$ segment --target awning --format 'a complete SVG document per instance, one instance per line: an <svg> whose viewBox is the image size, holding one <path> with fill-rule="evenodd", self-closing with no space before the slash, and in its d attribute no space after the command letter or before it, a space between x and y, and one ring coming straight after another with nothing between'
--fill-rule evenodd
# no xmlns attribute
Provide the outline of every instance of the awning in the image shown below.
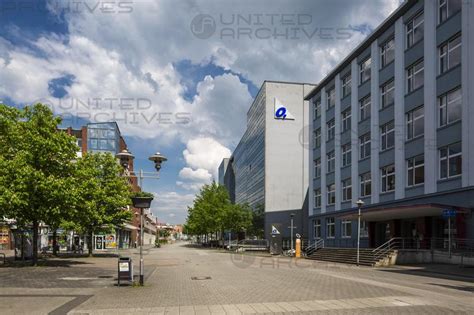
<svg viewBox="0 0 474 315"><path fill-rule="evenodd" d="M405 219L430 216L443 216L443 210L449 209L453 209L453 207L439 204L422 204L420 205L392 206L390 207L377 207L365 209L361 208L361 219L365 221L384 221L398 219ZM358 210L356 209L349 212L342 213L336 216L341 219L356 220L358 217ZM469 210L456 208L456 213L465 213Z"/></svg>
<svg viewBox="0 0 474 315"><path fill-rule="evenodd" d="M130 231L134 230L138 230L138 228L137 227L132 225L128 223L126 223L120 228L123 228L125 230L130 230Z"/></svg>

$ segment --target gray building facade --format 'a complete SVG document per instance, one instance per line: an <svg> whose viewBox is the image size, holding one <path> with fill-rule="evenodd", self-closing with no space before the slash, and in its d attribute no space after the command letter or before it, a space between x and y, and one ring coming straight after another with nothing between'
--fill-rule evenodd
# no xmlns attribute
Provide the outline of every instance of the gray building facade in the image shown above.
<svg viewBox="0 0 474 315"><path fill-rule="evenodd" d="M311 239L324 239L327 247L354 247L357 240L357 200L363 200L361 232L362 246L376 247L394 237L415 238L422 241L447 238L448 222L443 216L443 210L455 210L457 215L451 220L453 238L474 238L474 107L472 103L474 99L474 7L471 1L449 0L414 0L405 2L306 96L311 105L310 122L313 135L313 149L309 151L310 169L309 227Z"/></svg>
<svg viewBox="0 0 474 315"><path fill-rule="evenodd" d="M294 217L295 232L308 238L307 223L308 209L307 205L309 180L308 173L308 160L307 147L304 143L309 141L308 116L308 102L304 100L304 96L310 92L314 85L296 83L269 81L265 81L251 105L247 114L247 128L244 134L225 167L225 160L219 169L219 178L223 178L224 184L229 190L232 201L236 203L247 203L254 209L262 207L265 213L265 238L269 238L273 225L277 227L284 238L290 238L290 227L291 213Z"/></svg>

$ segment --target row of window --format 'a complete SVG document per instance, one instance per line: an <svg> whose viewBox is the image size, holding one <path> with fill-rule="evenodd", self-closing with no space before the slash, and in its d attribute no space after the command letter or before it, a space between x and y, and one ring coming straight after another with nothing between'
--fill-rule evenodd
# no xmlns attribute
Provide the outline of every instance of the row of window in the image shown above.
<svg viewBox="0 0 474 315"><path fill-rule="evenodd" d="M352 222L349 220L341 220L341 234L342 238L352 238ZM335 217L330 217L326 219L326 238L335 238ZM314 223L314 232L313 236L317 239L322 237L321 219L315 219L313 225ZM368 238L368 225L366 221L361 221L360 228L360 238Z"/></svg>
<svg viewBox="0 0 474 315"><path fill-rule="evenodd" d="M462 94L461 87L458 87L438 97L438 126L443 127L461 120L462 116ZM406 113L405 117L406 133L406 140L410 140L418 137L424 135L424 105L417 108ZM393 120L380 127L381 143L381 152L394 147L395 139L395 125ZM370 146L371 138L369 132L359 138L360 150L360 160L370 156ZM345 132L351 128L351 111L348 109L341 113L341 132ZM335 138L335 120L331 119L327 124L326 142ZM314 131L314 147L319 148L321 144L321 128ZM366 112L370 112L370 102L361 105L361 115Z"/></svg>
<svg viewBox="0 0 474 315"><path fill-rule="evenodd" d="M461 143L459 142L439 149L439 179L445 179L455 177L462 174L462 152ZM424 155L419 155L406 160L407 187L412 187L424 183ZM395 165L391 164L380 169L381 183L381 193L395 191L396 174ZM367 172L359 176L360 188L360 195L363 197L371 196L371 190L372 184L371 177L371 173ZM341 182L341 198L343 202L352 200L352 181L350 177ZM333 205L336 201L336 191L334 183L327 186L327 205ZM321 207L321 188L314 190L314 207ZM320 170L315 161L315 174L320 174Z"/></svg>
<svg viewBox="0 0 474 315"><path fill-rule="evenodd" d="M461 34L459 33L438 47L438 69L440 75L455 67L461 63ZM423 86L424 82L424 60L420 59L406 69L406 93L410 93ZM394 80L392 79L380 87L381 105L382 109L394 103ZM394 46L393 39L382 45L381 55L382 61L382 66L384 66L392 61L394 56L393 49ZM369 80L370 76L371 59L369 58L359 65L360 77L361 84ZM363 120L369 117L370 113L370 95L360 101L361 106L361 114L358 120ZM351 92L351 86L352 82L350 74L341 79L342 83L342 98L348 96ZM327 110L335 106L335 88L331 88L327 93ZM313 103L314 111L314 119L320 117L321 113L321 102L319 98ZM362 107L366 107L364 111Z"/></svg>

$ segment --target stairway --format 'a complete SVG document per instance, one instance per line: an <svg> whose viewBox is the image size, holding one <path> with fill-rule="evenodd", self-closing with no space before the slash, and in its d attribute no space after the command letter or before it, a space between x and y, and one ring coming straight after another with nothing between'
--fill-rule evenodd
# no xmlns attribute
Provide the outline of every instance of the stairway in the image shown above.
<svg viewBox="0 0 474 315"><path fill-rule="evenodd" d="M326 247L324 248L320 248L310 254L305 258L313 260L332 262L350 264L357 264L357 248L334 248ZM373 249L361 248L360 251L359 261L359 265L368 266L383 266L390 265L393 261L392 257L396 254L396 250L387 251L384 256L375 257L373 253Z"/></svg>

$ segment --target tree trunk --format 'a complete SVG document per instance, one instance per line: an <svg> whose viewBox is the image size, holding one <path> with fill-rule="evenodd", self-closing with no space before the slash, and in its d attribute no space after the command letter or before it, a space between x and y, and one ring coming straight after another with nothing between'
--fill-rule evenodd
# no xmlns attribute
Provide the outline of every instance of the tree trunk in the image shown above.
<svg viewBox="0 0 474 315"><path fill-rule="evenodd" d="M24 231L22 231L21 234L21 250L20 257L23 262L25 259L25 238Z"/></svg>
<svg viewBox="0 0 474 315"><path fill-rule="evenodd" d="M38 258L38 230L39 224L37 220L34 220L33 223L33 242L32 247L33 251L32 255L33 255L32 265L35 266L37 266Z"/></svg>
<svg viewBox="0 0 474 315"><path fill-rule="evenodd" d="M53 231L53 255L56 256L57 256L57 231L55 228Z"/></svg>
<svg viewBox="0 0 474 315"><path fill-rule="evenodd" d="M89 257L92 256L93 244L93 232L91 231L89 231L88 236L89 236L88 239L88 253Z"/></svg>

